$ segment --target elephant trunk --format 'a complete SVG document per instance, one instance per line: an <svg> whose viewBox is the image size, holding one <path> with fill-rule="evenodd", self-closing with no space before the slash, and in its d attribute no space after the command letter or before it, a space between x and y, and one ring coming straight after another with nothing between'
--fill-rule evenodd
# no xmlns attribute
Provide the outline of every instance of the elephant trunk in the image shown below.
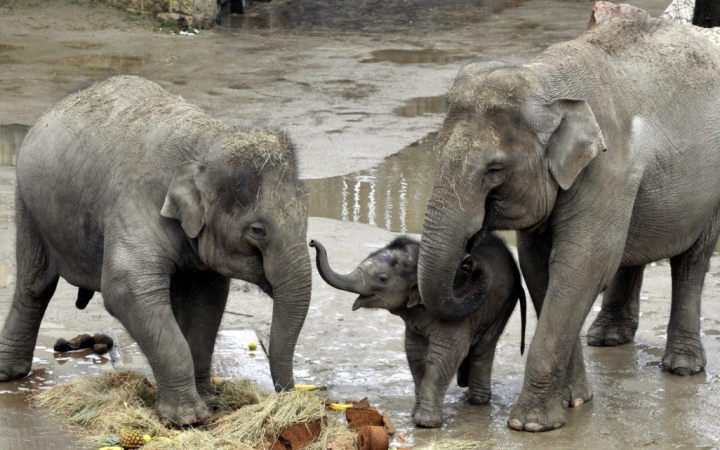
<svg viewBox="0 0 720 450"><path fill-rule="evenodd" d="M440 194L434 189L425 217L418 264L418 281L421 298L426 307L434 316L447 320L458 320L464 318L478 310L486 299L485 290L461 289L454 291L453 286L456 272L466 251L468 240L482 227L482 223L476 224L478 216L482 221L485 212L471 216L467 208L457 207L449 208L445 207L448 203L447 199L440 199ZM473 202L472 205L484 203Z"/></svg>
<svg viewBox="0 0 720 450"><path fill-rule="evenodd" d="M318 271L323 280L331 286L337 289L355 293L362 295L371 295L366 286L362 273L358 267L352 272L348 274L339 274L331 269L329 264L326 250L320 242L315 240L310 240L309 246L315 248L317 253L316 260Z"/></svg>
<svg viewBox="0 0 720 450"><path fill-rule="evenodd" d="M272 286L273 307L270 337L269 360L271 375L276 391L286 390L294 388L293 367L293 358L296 344L308 311L311 295L311 266L309 255L303 242L291 246L282 252L282 256L275 258L273 263L266 263L266 274L270 264L278 265L282 264L283 270L274 270L268 278Z"/></svg>

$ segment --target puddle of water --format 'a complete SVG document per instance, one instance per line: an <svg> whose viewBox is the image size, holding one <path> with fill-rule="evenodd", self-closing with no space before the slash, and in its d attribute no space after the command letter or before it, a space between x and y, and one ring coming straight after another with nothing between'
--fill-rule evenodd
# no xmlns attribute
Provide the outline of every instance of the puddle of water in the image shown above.
<svg viewBox="0 0 720 450"><path fill-rule="evenodd" d="M430 114L443 114L447 112L448 106L448 102L446 96L437 96L435 97L419 97L408 100L404 106L396 108L393 112L396 115L404 117L415 117Z"/></svg>
<svg viewBox="0 0 720 450"><path fill-rule="evenodd" d="M454 62L470 59L475 56L467 54L460 54L432 49L405 50L401 49L386 49L371 52L372 57L359 61L363 63L390 62L398 64L448 64Z"/></svg>
<svg viewBox="0 0 720 450"><path fill-rule="evenodd" d="M11 124L7 125L0 125L0 166L15 166L17 156L17 152L22 142L30 127L26 125L16 124Z"/></svg>
<svg viewBox="0 0 720 450"><path fill-rule="evenodd" d="M18 45L4 44L0 44L0 52L17 50L21 50L25 47Z"/></svg>
<svg viewBox="0 0 720 450"><path fill-rule="evenodd" d="M374 168L342 176L306 181L309 192L309 211L311 216L329 217L339 220L365 223L397 232L420 233L434 175L434 157L432 153L432 146L435 134L431 133L427 137L389 157L382 163Z"/></svg>
<svg viewBox="0 0 720 450"><path fill-rule="evenodd" d="M88 55L86 56L73 56L50 62L51 65L77 67L85 70L88 75L97 76L106 76L114 74L128 73L131 70L139 67L146 62L147 58L139 56L113 55Z"/></svg>

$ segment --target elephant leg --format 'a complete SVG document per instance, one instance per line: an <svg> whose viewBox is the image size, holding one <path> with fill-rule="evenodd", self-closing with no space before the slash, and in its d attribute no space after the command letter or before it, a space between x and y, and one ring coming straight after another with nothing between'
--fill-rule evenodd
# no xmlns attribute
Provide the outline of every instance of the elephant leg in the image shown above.
<svg viewBox="0 0 720 450"><path fill-rule="evenodd" d="M199 422L209 417L210 412L196 389L193 360L190 348L175 318L171 305L170 293L171 275L174 266L171 262L146 253L139 244L117 243L105 249L102 277L102 292L106 309L121 322L140 347L149 362L158 385L158 397L155 410L159 417L179 425L187 425ZM142 243L153 241L135 236L137 242Z"/></svg>
<svg viewBox="0 0 720 450"><path fill-rule="evenodd" d="M215 394L211 381L211 365L217 334L224 311L228 296L230 280L212 271L189 274L177 274L171 279L170 293L174 315L181 330L190 348L192 356L197 391L207 404L211 404Z"/></svg>
<svg viewBox="0 0 720 450"><path fill-rule="evenodd" d="M405 344L406 354L410 370L413 377L415 394L415 403L412 412L413 417L420 405L420 389L425 373L425 363L428 352L428 340L423 336L413 331L408 327L406 327L405 334Z"/></svg>
<svg viewBox="0 0 720 450"><path fill-rule="evenodd" d="M466 357L469 346L467 342L463 342L453 336L458 331L454 329L441 332L439 336L429 336L429 346L425 362L425 372L418 393L418 405L415 409L412 419L417 426L428 428L439 428L442 424L442 407L445 394L462 361ZM457 328L459 324L451 323L452 328Z"/></svg>
<svg viewBox="0 0 720 450"><path fill-rule="evenodd" d="M26 376L30 371L35 347L41 322L49 302L55 291L60 276L50 260L44 243L37 230L33 219L28 212L18 192L16 198L16 214L17 232L16 239L17 281L13 300L0 335L0 381L8 381Z"/></svg>
<svg viewBox="0 0 720 450"><path fill-rule="evenodd" d="M615 346L631 342L634 338L639 322L639 300L645 265L630 267L621 267L603 295L602 308L589 330L587 336L587 343L591 346Z"/></svg>
<svg viewBox="0 0 720 450"><path fill-rule="evenodd" d="M468 367L468 391L467 396L470 403L476 405L488 404L491 396L491 373L498 339L494 339L492 343L480 342L472 347L468 356L463 362L467 361Z"/></svg>
<svg viewBox="0 0 720 450"><path fill-rule="evenodd" d="M720 232L720 211L719 209L710 225L687 251L670 259L672 280L672 298L670 319L668 327L666 350L662 360L664 369L674 374L684 376L697 374L703 370L706 364L706 358L700 335L700 319L702 290L706 273L709 267L709 261L717 243Z"/></svg>
<svg viewBox="0 0 720 450"><path fill-rule="evenodd" d="M622 255L621 239L616 239L617 245L607 245L601 237L607 234L621 236L632 211L628 210L626 220L619 220L608 230L592 229L599 226L588 220L582 222L586 226L574 227L558 219L564 225L554 230L552 246L543 241L543 236L525 236L520 255L521 266L525 275L530 267L539 266L543 271L542 262L547 261L547 278L537 275L526 280L535 304L539 303L536 299L545 290L536 332L529 350L522 392L509 417L508 424L510 428L527 431L543 431L561 427L566 421L565 405L579 406L592 399L592 390L586 377L579 334L585 319L601 287L605 285L617 271ZM528 261L533 258L539 258L541 263Z"/></svg>

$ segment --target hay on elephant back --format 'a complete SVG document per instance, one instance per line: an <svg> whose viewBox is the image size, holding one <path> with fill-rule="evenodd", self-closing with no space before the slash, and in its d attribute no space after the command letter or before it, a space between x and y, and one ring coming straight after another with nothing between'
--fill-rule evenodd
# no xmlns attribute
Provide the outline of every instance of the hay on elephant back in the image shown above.
<svg viewBox="0 0 720 450"><path fill-rule="evenodd" d="M109 438L118 437L123 430L135 430L154 437L149 443L141 448L149 450L192 449L243 450L261 448L280 434L284 428L296 423L309 422L327 416L323 402L313 393L296 391L273 394L262 393L253 382L246 380L228 380L217 386L217 404L220 410L199 427L181 430L167 429L155 414L156 390L143 375L127 371L107 373L96 377L79 377L48 390L37 393L34 397L35 404L63 417L67 424L75 426L75 430L89 443L96 445ZM306 448L310 450L326 449L328 441L339 435L346 434L355 435L346 426L330 420L319 440Z"/></svg>

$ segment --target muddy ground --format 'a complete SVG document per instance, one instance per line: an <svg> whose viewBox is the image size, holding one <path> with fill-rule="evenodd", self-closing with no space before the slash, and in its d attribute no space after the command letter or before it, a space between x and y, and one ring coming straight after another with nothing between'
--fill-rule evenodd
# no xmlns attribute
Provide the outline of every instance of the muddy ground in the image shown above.
<svg viewBox="0 0 720 450"><path fill-rule="evenodd" d="M0 1L0 136L19 133L55 101L102 78L118 74L137 74L156 81L232 125L268 125L284 129L298 144L302 177L311 181L311 213L309 237L319 239L328 247L332 264L340 271L350 270L369 252L385 244L397 231L419 232L432 167L428 142L444 116L443 96L457 71L471 60L498 59L522 62L553 43L574 37L585 27L593 2L524 0L486 1L326 1L250 3L246 17L224 15L223 27L193 36L176 36L148 19L84 0ZM682 379L662 372L659 366L665 343L670 291L669 266L663 261L646 271L641 304L641 325L634 343L616 348L583 348L596 399L570 414L568 424L560 430L536 435L509 431L504 422L521 388L525 359L519 353L519 317L516 311L500 342L493 377L493 397L489 406L470 406L461 389L452 386L446 398L446 425L440 430L414 429L408 415L413 403L412 381L404 359L402 322L383 311L350 311L353 295L332 290L314 273L312 306L296 352L296 382L329 385L327 395L339 399L368 397L416 445L452 438L472 439L493 448L717 448L720 444L720 379L717 375L720 364L720 258L715 256L706 281L702 320L708 364L705 374ZM56 337L101 331L113 332L122 342L128 366L147 369L122 327L104 311L97 297L84 312L74 309L75 289L62 283L42 325L36 368L42 368L49 358L54 365L53 380L83 371L83 364L108 367L109 361L89 358L71 365L46 350ZM56 420L24 405L30 382L0 385L0 437L0 449L81 448ZM0 182L0 322L6 317L14 285L13 167L1 167ZM270 325L271 301L252 287L235 282L222 328L228 333L248 328L265 337ZM215 367L219 375L237 375L237 365L247 363L242 339L221 342ZM654 15L661 13L667 1L643 0L634 3ZM12 164L12 150L0 142L3 163ZM535 316L530 315L528 337L534 332ZM598 301L585 325L600 309Z"/></svg>

